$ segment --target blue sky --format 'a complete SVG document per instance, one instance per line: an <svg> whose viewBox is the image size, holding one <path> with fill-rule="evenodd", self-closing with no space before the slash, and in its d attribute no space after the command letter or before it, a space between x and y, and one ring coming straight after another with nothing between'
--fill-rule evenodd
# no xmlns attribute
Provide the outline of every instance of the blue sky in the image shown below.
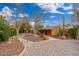
<svg viewBox="0 0 79 59"><path fill-rule="evenodd" d="M61 22L62 24L62 16L64 16L65 22L70 24L73 23L73 17L71 17L73 14L73 9L72 11L73 4L69 3L45 3L47 4L41 3L36 3L38 4L34 3L26 3L22 4L8 3L0 3L0 15L6 16L6 19L10 21L13 21L13 18L12 17L16 16L17 18L21 18L25 16L29 18L31 20L28 20L33 22L33 16L38 13L43 13L43 15L41 17L41 21L48 26L55 26L60 24Z"/></svg>

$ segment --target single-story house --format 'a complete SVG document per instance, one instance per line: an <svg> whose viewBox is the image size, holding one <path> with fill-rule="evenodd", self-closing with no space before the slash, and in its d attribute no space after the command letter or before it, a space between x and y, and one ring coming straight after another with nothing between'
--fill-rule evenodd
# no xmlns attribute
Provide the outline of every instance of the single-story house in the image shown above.
<svg viewBox="0 0 79 59"><path fill-rule="evenodd" d="M57 36L59 32L59 28L57 27L45 27L39 30L39 32L43 34L53 36Z"/></svg>

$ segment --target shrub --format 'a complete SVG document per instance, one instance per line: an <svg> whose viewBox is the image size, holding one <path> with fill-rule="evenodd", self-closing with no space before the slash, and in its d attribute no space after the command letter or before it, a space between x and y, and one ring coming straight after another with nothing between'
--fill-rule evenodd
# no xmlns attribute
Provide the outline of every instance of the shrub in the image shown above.
<svg viewBox="0 0 79 59"><path fill-rule="evenodd" d="M17 35L16 34L16 29L13 28L11 31L11 36Z"/></svg>
<svg viewBox="0 0 79 59"><path fill-rule="evenodd" d="M68 32L70 36L70 37L75 38L76 38L77 30L77 28L75 27L70 29L69 28Z"/></svg>
<svg viewBox="0 0 79 59"><path fill-rule="evenodd" d="M10 26L8 22L7 22L3 16L0 16L0 41L5 41L9 39L9 37L10 37L16 34L16 30Z"/></svg>
<svg viewBox="0 0 79 59"><path fill-rule="evenodd" d="M9 36L6 32L2 32L0 35L0 41L5 41L9 39Z"/></svg>
<svg viewBox="0 0 79 59"><path fill-rule="evenodd" d="M10 27L8 31L8 34L10 37L16 35L16 29L11 27Z"/></svg>

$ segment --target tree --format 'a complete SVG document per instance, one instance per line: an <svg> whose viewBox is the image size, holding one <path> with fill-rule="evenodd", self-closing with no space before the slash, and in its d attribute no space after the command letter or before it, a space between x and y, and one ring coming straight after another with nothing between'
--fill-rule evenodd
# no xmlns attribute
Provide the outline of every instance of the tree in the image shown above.
<svg viewBox="0 0 79 59"><path fill-rule="evenodd" d="M16 18L17 15L14 17L15 22L15 26L14 24L16 31L16 39L18 39L20 27L21 27L22 22L18 20L17 16ZM21 4L16 4L14 10L14 14L17 14L22 13L23 15L23 7L22 9L23 5ZM23 18L24 17L19 18L22 20Z"/></svg>
<svg viewBox="0 0 79 59"><path fill-rule="evenodd" d="M24 18L22 21L21 27L20 28L20 32L24 32L22 33L26 32L26 33L31 31L31 26L27 18Z"/></svg>
<svg viewBox="0 0 79 59"><path fill-rule="evenodd" d="M77 25L78 29L77 31L77 35L76 39L79 40L79 6L77 4L73 4L73 8L75 19L78 23Z"/></svg>
<svg viewBox="0 0 79 59"><path fill-rule="evenodd" d="M0 41L4 41L9 39L9 37L12 36L11 34L14 33L10 30L10 27L9 23L4 19L6 18L0 15ZM11 32L12 32L12 33L11 33Z"/></svg>
<svg viewBox="0 0 79 59"><path fill-rule="evenodd" d="M39 22L41 22L41 18L44 14L44 11L46 10L44 10L40 12L35 12L34 10L32 11L34 24L33 32L36 33L37 32L36 27Z"/></svg>
<svg viewBox="0 0 79 59"><path fill-rule="evenodd" d="M42 29L44 27L42 23L41 22L37 22L35 26L36 32L38 32L38 30Z"/></svg>

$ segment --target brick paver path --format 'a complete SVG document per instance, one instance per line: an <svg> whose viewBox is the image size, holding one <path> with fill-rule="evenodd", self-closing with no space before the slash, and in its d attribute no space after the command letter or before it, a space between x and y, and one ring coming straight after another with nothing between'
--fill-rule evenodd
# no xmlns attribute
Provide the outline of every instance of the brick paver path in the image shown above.
<svg viewBox="0 0 79 59"><path fill-rule="evenodd" d="M35 41L35 42L27 40L28 39L24 39L24 37L19 38L21 39L25 46L25 48L24 53L23 51L21 55L26 56L74 56L72 55L77 56L79 55L79 40L54 40L56 39L52 40L43 41ZM38 37L33 37L32 35L32 38L30 37L33 41L35 38L37 38L37 40L40 39ZM26 37L29 39L29 36Z"/></svg>

